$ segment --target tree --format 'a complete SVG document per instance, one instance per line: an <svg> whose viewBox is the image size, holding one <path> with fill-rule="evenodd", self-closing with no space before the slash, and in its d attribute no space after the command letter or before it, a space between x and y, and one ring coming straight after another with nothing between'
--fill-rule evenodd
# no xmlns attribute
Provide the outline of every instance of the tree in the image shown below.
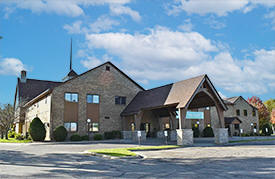
<svg viewBox="0 0 275 179"><path fill-rule="evenodd" d="M11 127L14 122L15 119L15 115L13 106L9 104L4 104L2 108L0 106L0 126L1 138L4 138L4 135L7 140L8 138L8 131L9 131Z"/></svg>
<svg viewBox="0 0 275 179"><path fill-rule="evenodd" d="M275 109L275 99L270 99L264 102L264 103L267 108L270 114L272 111L272 109Z"/></svg>
<svg viewBox="0 0 275 179"><path fill-rule="evenodd" d="M249 97L247 101L252 105L258 109L259 117L259 127L262 128L264 124L266 124L270 123L270 114L267 108L259 97L254 96L250 98Z"/></svg>

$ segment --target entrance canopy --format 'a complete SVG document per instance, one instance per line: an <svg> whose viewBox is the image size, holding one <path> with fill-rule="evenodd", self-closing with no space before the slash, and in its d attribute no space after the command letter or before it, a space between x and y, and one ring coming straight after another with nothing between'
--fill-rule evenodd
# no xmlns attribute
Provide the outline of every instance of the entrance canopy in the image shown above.
<svg viewBox="0 0 275 179"><path fill-rule="evenodd" d="M139 92L121 114L121 116L126 116L135 115L145 110L154 110L166 108L182 109L183 108L188 109L192 109L205 107L214 106L218 107L221 111L228 110L222 99L217 92L207 75L202 75L200 76L181 81L171 84L148 90Z"/></svg>

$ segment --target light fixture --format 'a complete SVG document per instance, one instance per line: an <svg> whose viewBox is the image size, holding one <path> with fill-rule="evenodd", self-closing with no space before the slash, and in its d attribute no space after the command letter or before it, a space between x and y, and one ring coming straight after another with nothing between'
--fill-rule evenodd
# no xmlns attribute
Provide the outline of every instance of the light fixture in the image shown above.
<svg viewBox="0 0 275 179"><path fill-rule="evenodd" d="M91 123L91 119L87 119L87 123Z"/></svg>

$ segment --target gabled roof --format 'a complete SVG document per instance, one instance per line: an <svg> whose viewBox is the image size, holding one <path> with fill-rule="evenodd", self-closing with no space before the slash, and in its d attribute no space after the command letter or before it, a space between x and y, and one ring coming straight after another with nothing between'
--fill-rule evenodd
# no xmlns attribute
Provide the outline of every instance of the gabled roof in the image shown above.
<svg viewBox="0 0 275 179"><path fill-rule="evenodd" d="M100 65L85 72L64 82L62 83L67 83L69 81L73 80L86 74L92 71L105 65L108 64L110 65L118 71L129 80L137 86L142 90L146 90L145 89L132 79L117 67L112 63L109 61L106 62Z"/></svg>
<svg viewBox="0 0 275 179"><path fill-rule="evenodd" d="M165 103L165 105L167 105L175 103L179 103L180 106L183 107L187 104L189 100L192 96L206 75L202 75L200 76L199 76L185 80L184 80L174 83L169 95Z"/></svg>
<svg viewBox="0 0 275 179"><path fill-rule="evenodd" d="M123 116L135 114L144 109L156 108L166 106L171 106L173 105L178 108L182 108L188 106L188 105L196 93L196 92L203 82L207 81L209 85L213 85L212 84L206 75L202 75L196 77L181 81L175 83L160 87L144 91L138 93L125 109L121 114ZM227 109L223 101L215 90L216 89L212 89L213 93L217 95L216 96L220 102L224 109Z"/></svg>
<svg viewBox="0 0 275 179"><path fill-rule="evenodd" d="M233 97L225 98L224 101L226 104L233 104L238 100L240 96L235 96Z"/></svg>
<svg viewBox="0 0 275 179"><path fill-rule="evenodd" d="M137 83L128 76L113 64L112 63L108 61L108 62L102 64L79 75L73 70L71 70L67 76L68 77L72 77L67 80L68 81L60 82L50 81L42 80L28 79L27 78L26 83L22 83L18 77L18 83L17 90L19 93L19 97L22 99L27 100L23 102L28 102L33 99L37 97L41 94L47 90L49 90L66 83L69 81L76 79L81 76L102 66L108 64L114 68L118 71L128 79L136 85L142 90L144 90L144 88Z"/></svg>
<svg viewBox="0 0 275 179"><path fill-rule="evenodd" d="M258 110L256 107L249 103L247 102L249 101L245 100L242 96L234 96L236 97L232 97L223 99L226 104L229 105L234 105L237 101L238 99L242 99L249 105L253 108L257 110Z"/></svg>
<svg viewBox="0 0 275 179"><path fill-rule="evenodd" d="M226 124L232 124L232 122L236 120L240 123L242 123L242 121L237 117L224 117L225 123Z"/></svg>
<svg viewBox="0 0 275 179"><path fill-rule="evenodd" d="M48 89L51 89L62 84L62 82L48 81L44 80L28 79L27 78L26 83L22 83L18 77L18 84L17 89L18 87L19 98L25 100L24 102L28 102L40 94Z"/></svg>
<svg viewBox="0 0 275 179"><path fill-rule="evenodd" d="M164 105L165 102L168 96L173 84L168 84L170 85L167 85L159 87L144 91L140 91L129 104L124 110L121 114L122 115L127 115L139 112L140 109L145 108L150 108Z"/></svg>

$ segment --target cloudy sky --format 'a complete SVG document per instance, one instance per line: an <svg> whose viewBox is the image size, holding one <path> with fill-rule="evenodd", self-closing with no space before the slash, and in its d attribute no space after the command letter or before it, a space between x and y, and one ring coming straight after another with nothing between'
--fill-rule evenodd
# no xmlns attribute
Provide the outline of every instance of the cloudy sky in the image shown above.
<svg viewBox="0 0 275 179"><path fill-rule="evenodd" d="M275 0L232 0L228 1L210 0L100 0L0 0L0 36L4 36L0 43L0 103L13 102L16 83L16 78L22 69L27 69L29 78L59 81L68 73L69 63L70 39L73 38L73 66L76 72L81 73L106 61L111 61L131 77L147 89L207 73L221 95L226 97L242 95L246 98L255 95L259 96L264 100L275 97Z"/></svg>

